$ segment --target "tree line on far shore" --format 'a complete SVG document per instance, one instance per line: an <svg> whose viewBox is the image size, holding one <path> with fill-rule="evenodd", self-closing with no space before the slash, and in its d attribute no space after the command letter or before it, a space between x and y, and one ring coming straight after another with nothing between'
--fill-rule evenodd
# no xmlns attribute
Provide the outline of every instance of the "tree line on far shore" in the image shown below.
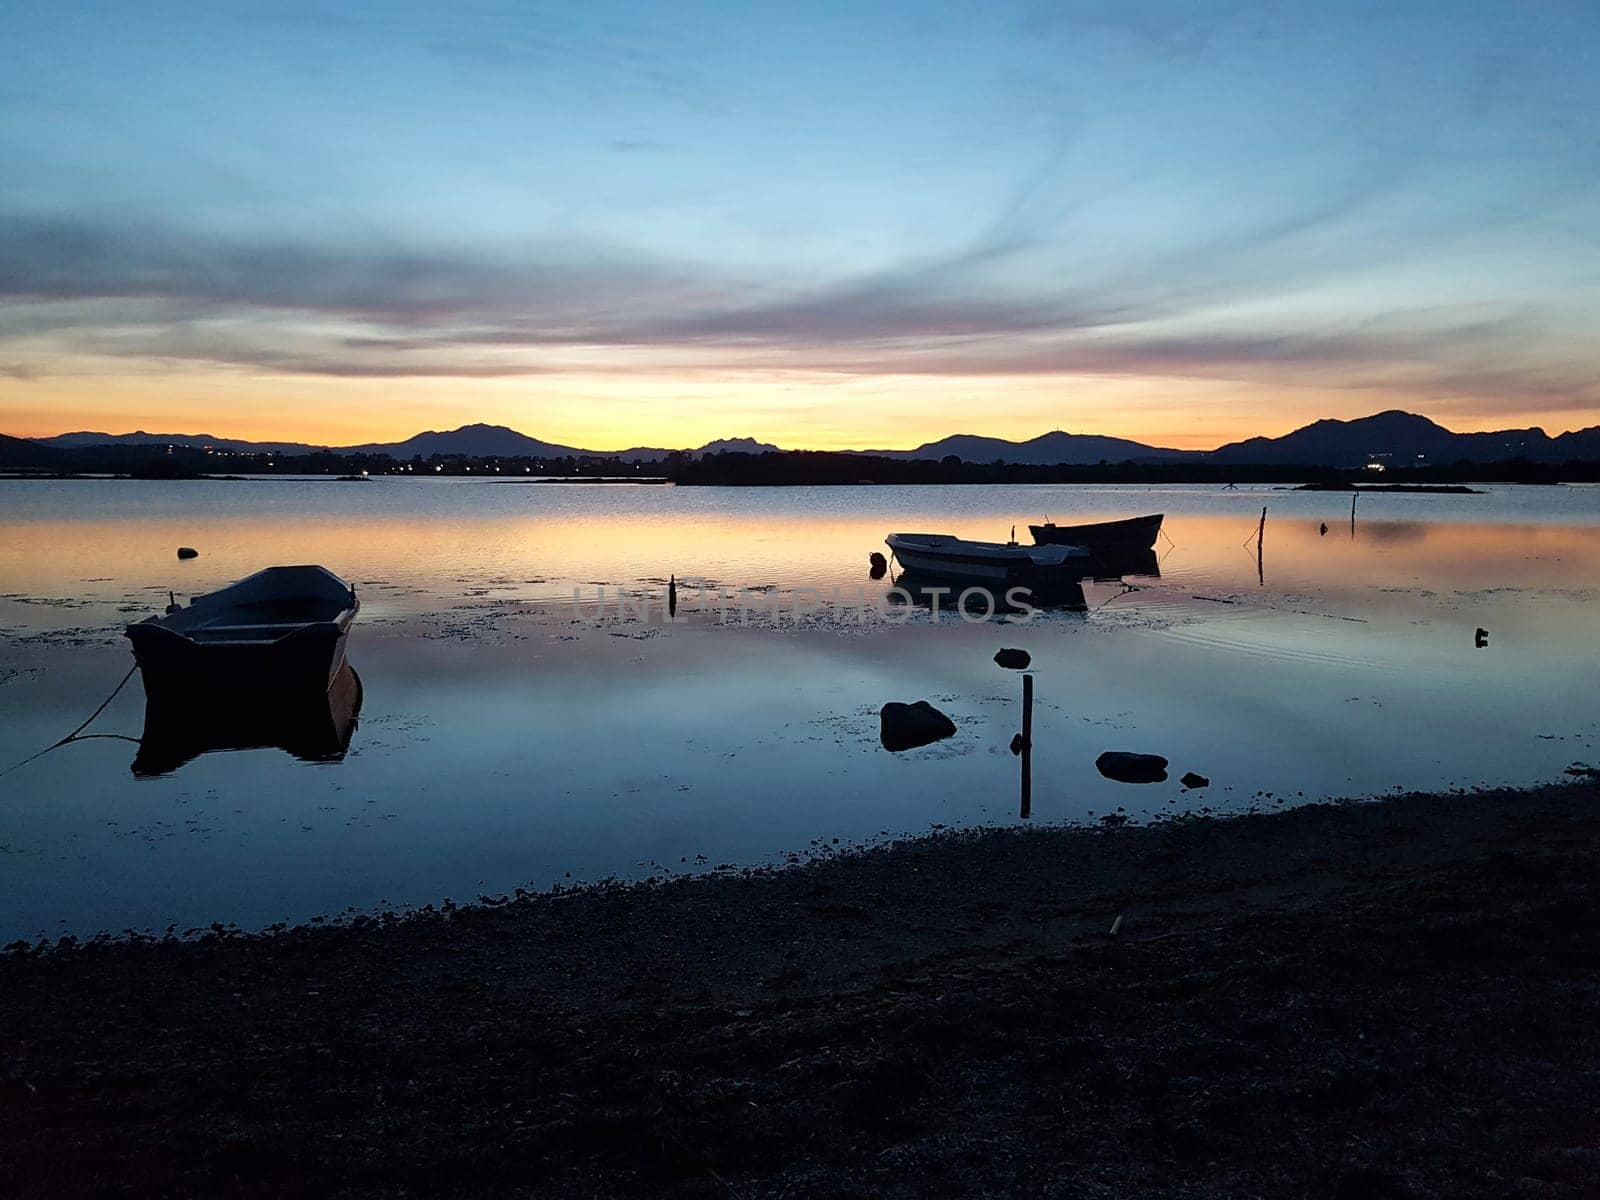
<svg viewBox="0 0 1600 1200"><path fill-rule="evenodd" d="M956 457L911 460L822 451L672 455L654 461L630 462L614 457L503 458L439 457L396 460L385 455L317 453L293 456L240 453L217 455L198 448L121 445L54 451L46 461L8 462L0 455L0 471L54 477L103 473L145 479L326 474L335 477L483 477L503 479L597 479L671 482L683 485L765 486L888 484L1191 483L1225 485L1231 483L1517 483L1600 482L1600 462L1535 463L1523 458L1490 463L1465 460L1375 471L1353 468L1310 467L1303 464L1231 465L1189 461L1038 465L968 462Z"/></svg>

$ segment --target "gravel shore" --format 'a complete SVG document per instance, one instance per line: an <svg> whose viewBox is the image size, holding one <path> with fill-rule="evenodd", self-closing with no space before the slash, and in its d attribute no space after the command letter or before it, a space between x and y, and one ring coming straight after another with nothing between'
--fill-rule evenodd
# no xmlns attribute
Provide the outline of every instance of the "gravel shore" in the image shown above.
<svg viewBox="0 0 1600 1200"><path fill-rule="evenodd" d="M1597 1196L1600 1180L1600 785L1591 779L1560 787L1311 806L1270 815L1097 829L1009 829L935 835L788 869L520 898L509 903L199 942L110 942L0 958L0 1193L8 1195L900 1197L941 1196L1180 1197Z"/></svg>

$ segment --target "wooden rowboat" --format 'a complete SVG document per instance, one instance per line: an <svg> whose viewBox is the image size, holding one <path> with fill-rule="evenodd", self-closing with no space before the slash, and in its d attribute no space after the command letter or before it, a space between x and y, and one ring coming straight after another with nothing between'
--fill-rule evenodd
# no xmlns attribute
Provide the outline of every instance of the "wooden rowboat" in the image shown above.
<svg viewBox="0 0 1600 1200"><path fill-rule="evenodd" d="M127 626L126 630L148 695L196 697L228 692L317 694L328 690L343 663L349 631L360 606L354 588L322 566L272 566L218 591L194 597L187 606L170 605L166 614Z"/></svg>
<svg viewBox="0 0 1600 1200"><path fill-rule="evenodd" d="M947 534L893 533L885 540L904 570L925 576L993 584L1032 584L1061 571L1070 560L1088 558L1088 552L1075 546L1061 545L1024 546L1014 543L992 543L963 540Z"/></svg>
<svg viewBox="0 0 1600 1200"><path fill-rule="evenodd" d="M1029 527L1036 544L1081 546L1093 549L1108 547L1130 547L1147 549L1153 547L1165 514L1153 514L1128 519L1075 525L1057 525L1051 522Z"/></svg>

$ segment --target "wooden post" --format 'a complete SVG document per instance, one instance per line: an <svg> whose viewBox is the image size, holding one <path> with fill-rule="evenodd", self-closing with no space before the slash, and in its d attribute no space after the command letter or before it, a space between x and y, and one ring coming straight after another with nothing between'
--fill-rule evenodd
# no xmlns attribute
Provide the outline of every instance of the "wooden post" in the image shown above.
<svg viewBox="0 0 1600 1200"><path fill-rule="evenodd" d="M1257 538L1258 560L1258 586L1264 586L1264 575L1263 546L1265 522L1267 514L1267 507L1263 506Z"/></svg>
<svg viewBox="0 0 1600 1200"><path fill-rule="evenodd" d="M669 578L668 601L669 619L675 619L677 604L677 592L674 572Z"/></svg>
<svg viewBox="0 0 1600 1200"><path fill-rule="evenodd" d="M1359 494L1359 489L1352 491L1351 522L1351 536L1353 540L1355 534L1356 522L1356 507Z"/></svg>
<svg viewBox="0 0 1600 1200"><path fill-rule="evenodd" d="M1020 818L1031 819L1031 745L1033 690L1033 674L1024 672L1022 679L1023 688L1022 697L1021 766L1020 799Z"/></svg>

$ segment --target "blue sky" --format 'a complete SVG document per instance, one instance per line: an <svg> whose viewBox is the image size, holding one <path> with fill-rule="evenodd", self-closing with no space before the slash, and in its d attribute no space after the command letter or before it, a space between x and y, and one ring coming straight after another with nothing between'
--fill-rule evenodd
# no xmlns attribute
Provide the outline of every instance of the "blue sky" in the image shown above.
<svg viewBox="0 0 1600 1200"><path fill-rule="evenodd" d="M826 446L975 428L1026 435L1054 427L1199 440L1396 407L1415 408L1461 428L1600 422L1600 138L1600 10L1592 4L486 4L61 4L18 7L0 53L0 427L25 432L162 418L287 437L325 426L331 401L352 431L493 417L543 435L624 444L670 426Z"/></svg>

